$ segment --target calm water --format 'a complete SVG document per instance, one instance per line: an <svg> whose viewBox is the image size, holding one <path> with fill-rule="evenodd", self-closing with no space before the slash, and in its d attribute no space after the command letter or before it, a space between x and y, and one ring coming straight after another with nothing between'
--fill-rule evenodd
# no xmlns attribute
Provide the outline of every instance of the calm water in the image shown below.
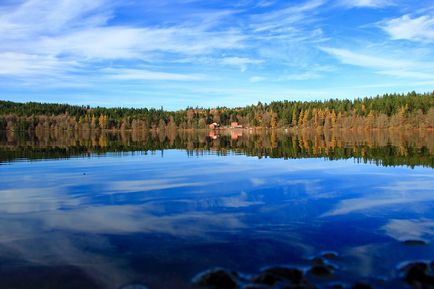
<svg viewBox="0 0 434 289"><path fill-rule="evenodd" d="M255 274L262 268L273 265L291 265L307 269L311 258L327 251L337 252L338 256L332 263L339 271L334 278L317 283L325 286L336 279L349 283L355 280L368 280L379 288L397 288L380 281L398 278L397 267L410 260L434 260L434 148L433 135L397 136L368 135L334 136L271 134L206 135L84 135L79 136L51 135L28 136L2 135L0 147L0 288L57 288L121 288L133 284L144 284L150 289L173 288L192 288L191 280L200 271L219 266L247 274ZM426 246L406 246L403 240L426 240Z"/></svg>

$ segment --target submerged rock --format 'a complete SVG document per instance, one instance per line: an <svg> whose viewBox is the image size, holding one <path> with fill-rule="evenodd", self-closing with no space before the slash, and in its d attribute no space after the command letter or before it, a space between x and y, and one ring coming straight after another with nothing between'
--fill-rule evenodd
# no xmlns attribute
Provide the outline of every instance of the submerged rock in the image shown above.
<svg viewBox="0 0 434 289"><path fill-rule="evenodd" d="M198 286L203 288L222 289L233 289L237 288L237 279L234 273L229 272L221 268L217 268L212 270L207 271L200 274L194 278L194 283Z"/></svg>
<svg viewBox="0 0 434 289"><path fill-rule="evenodd" d="M308 271L312 276L321 277L332 277L333 275L333 270L331 266L323 265L315 265Z"/></svg>
<svg viewBox="0 0 434 289"><path fill-rule="evenodd" d="M147 287L141 284L130 284L125 286L124 286L119 289L147 289Z"/></svg>
<svg viewBox="0 0 434 289"><path fill-rule="evenodd" d="M205 272L199 275L194 280L195 284L201 288L220 289L305 289L315 289L317 284L321 288L336 289L352 288L350 289L373 289L374 287L368 283L358 282L349 286L347 278L341 280L334 276L337 271L336 276L342 276L342 272L339 271L339 267L335 267L329 264L325 259L330 258L335 258L338 254L330 253L324 253L319 257L311 258L312 265L305 276L303 269L284 267L269 267L250 279L247 279L244 274L239 275L219 268ZM400 269L403 278L381 279L376 279L376 284L385 288L395 288L434 289L434 261L423 262L417 262L409 263ZM322 280L319 278L333 278ZM124 288L127 289L137 289L135 288ZM320 282L315 285L314 282Z"/></svg>
<svg viewBox="0 0 434 289"><path fill-rule="evenodd" d="M316 257L311 260L312 265L324 265L325 263L323 259L319 257Z"/></svg>
<svg viewBox="0 0 434 289"><path fill-rule="evenodd" d="M287 285L281 289L316 289L316 287L308 282L309 281L303 281L302 283L298 284L293 284Z"/></svg>
<svg viewBox="0 0 434 289"><path fill-rule="evenodd" d="M244 285L243 289L272 289L273 287L267 285L261 284L249 284L245 286Z"/></svg>
<svg viewBox="0 0 434 289"><path fill-rule="evenodd" d="M281 289L315 289L317 288L313 285L307 282L305 283L299 284L295 284L287 285Z"/></svg>
<svg viewBox="0 0 434 289"><path fill-rule="evenodd" d="M372 289L374 288L370 285L365 283L359 282L357 283L356 283L350 288L353 289Z"/></svg>
<svg viewBox="0 0 434 289"><path fill-rule="evenodd" d="M295 284L299 283L303 278L303 273L301 270L297 269L281 267L273 267L264 271L253 278L252 282L259 284L273 285L280 282L284 281L288 281Z"/></svg>
<svg viewBox="0 0 434 289"><path fill-rule="evenodd" d="M258 284L273 285L282 281L283 280L285 280L281 277L267 272L263 272L253 278L252 281L254 283Z"/></svg>
<svg viewBox="0 0 434 289"><path fill-rule="evenodd" d="M338 254L337 256L337 253L333 252L325 252L322 254L322 258L323 257L326 259L333 259L337 258Z"/></svg>
<svg viewBox="0 0 434 289"><path fill-rule="evenodd" d="M405 277L405 281L411 285L415 288L434 288L434 277L430 273L430 268L427 263L421 262L416 262L409 264L403 268L406 274Z"/></svg>
<svg viewBox="0 0 434 289"><path fill-rule="evenodd" d="M405 240L403 243L408 246L424 246L428 244L426 241L422 240Z"/></svg>

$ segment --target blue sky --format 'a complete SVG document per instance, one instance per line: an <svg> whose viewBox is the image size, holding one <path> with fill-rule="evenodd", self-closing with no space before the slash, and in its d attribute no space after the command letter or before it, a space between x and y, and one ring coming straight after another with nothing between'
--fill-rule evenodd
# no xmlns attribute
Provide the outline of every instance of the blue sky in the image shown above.
<svg viewBox="0 0 434 289"><path fill-rule="evenodd" d="M434 90L434 0L311 0L301 1L251 0L230 1L218 0L122 0L1 0L0 5L0 98L17 101L56 102L105 106L163 107L167 109L177 109L189 106L237 106L275 100L310 100L332 98L350 98L368 96L389 92L430 91Z"/></svg>

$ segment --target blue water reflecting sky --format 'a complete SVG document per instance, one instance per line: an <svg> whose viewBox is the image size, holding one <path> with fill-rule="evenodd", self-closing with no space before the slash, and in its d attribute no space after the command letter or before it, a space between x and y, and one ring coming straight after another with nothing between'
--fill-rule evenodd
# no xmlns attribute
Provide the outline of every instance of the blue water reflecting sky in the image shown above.
<svg viewBox="0 0 434 289"><path fill-rule="evenodd" d="M188 288L190 279L197 272L215 266L221 266L253 274L262 267L274 264L289 264L306 265L306 260L325 251L336 251L340 257L336 263L343 271L362 278L379 277L393 277L396 265L409 260L434 258L434 250L431 244L434 234L434 174L431 168L384 167L357 163L352 160L327 161L320 159L261 159L239 155L219 156L211 154L192 156L181 150L169 150L162 153L109 155L63 160L47 160L34 162L20 161L0 166L0 261L6 269L0 270L0 282L14 282L5 277L6 272L28 268L71 266L79 269L81 278L90 278L105 288L117 288L132 282L145 283L151 288ZM430 242L426 247L404 247L402 240L421 239Z"/></svg>

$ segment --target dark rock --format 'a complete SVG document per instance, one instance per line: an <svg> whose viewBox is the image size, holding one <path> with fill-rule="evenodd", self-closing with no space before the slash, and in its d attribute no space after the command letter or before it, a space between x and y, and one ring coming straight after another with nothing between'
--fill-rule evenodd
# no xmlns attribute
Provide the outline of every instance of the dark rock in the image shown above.
<svg viewBox="0 0 434 289"><path fill-rule="evenodd" d="M274 267L266 270L264 271L278 276L280 276L291 281L291 282L296 283L300 282L303 278L303 273L301 270L293 268L278 267Z"/></svg>
<svg viewBox="0 0 434 289"><path fill-rule="evenodd" d="M290 283L296 284L300 282L303 278L303 273L301 270L289 268L279 267L274 267L268 269L256 276L252 280L253 282L259 284L273 285L280 282L287 281L292 282Z"/></svg>
<svg viewBox="0 0 434 289"><path fill-rule="evenodd" d="M249 284L245 286L244 285L243 289L271 289L274 287L267 286L269 285L259 284Z"/></svg>
<svg viewBox="0 0 434 289"><path fill-rule="evenodd" d="M333 252L326 252L321 255L326 259L333 259L337 258L337 254Z"/></svg>
<svg viewBox="0 0 434 289"><path fill-rule="evenodd" d="M322 265L314 265L309 271L310 274L317 277L331 277L333 274L333 270L330 266Z"/></svg>
<svg viewBox="0 0 434 289"><path fill-rule="evenodd" d="M194 282L197 286L202 287L217 289L233 289L237 288L237 282L235 274L229 272L225 270L220 268L215 268L217 269L210 270L200 274L194 278Z"/></svg>
<svg viewBox="0 0 434 289"><path fill-rule="evenodd" d="M264 272L261 273L253 278L252 281L253 283L260 284L273 285L284 280L283 278L270 273Z"/></svg>
<svg viewBox="0 0 434 289"><path fill-rule="evenodd" d="M407 240L403 242L405 243L404 244L408 246L423 246L427 245L427 242L426 242L422 240Z"/></svg>
<svg viewBox="0 0 434 289"><path fill-rule="evenodd" d="M365 283L359 282L357 283L356 283L350 288L353 289L372 289L374 288L370 285Z"/></svg>
<svg viewBox="0 0 434 289"><path fill-rule="evenodd" d="M417 263L412 263L404 267L404 270L406 273L405 277L405 281L410 284L415 288L424 288L422 289L434 288L434 276L430 275L429 272L429 268L428 264L421 262L415 262Z"/></svg>
<svg viewBox="0 0 434 289"><path fill-rule="evenodd" d="M418 262L416 263L412 263L407 265L404 269L406 273L405 280L409 283L415 282L416 281L421 281L427 276L428 268L427 264L426 264L422 262Z"/></svg>
<svg viewBox="0 0 434 289"><path fill-rule="evenodd" d="M121 289L147 289L147 287L141 284L131 284L121 287Z"/></svg>
<svg viewBox="0 0 434 289"><path fill-rule="evenodd" d="M297 284L289 284L283 287L282 289L315 289L317 288L306 280L303 280L301 283Z"/></svg>
<svg viewBox="0 0 434 289"><path fill-rule="evenodd" d="M323 259L319 257L316 257L311 260L312 265L324 265L325 263Z"/></svg>

